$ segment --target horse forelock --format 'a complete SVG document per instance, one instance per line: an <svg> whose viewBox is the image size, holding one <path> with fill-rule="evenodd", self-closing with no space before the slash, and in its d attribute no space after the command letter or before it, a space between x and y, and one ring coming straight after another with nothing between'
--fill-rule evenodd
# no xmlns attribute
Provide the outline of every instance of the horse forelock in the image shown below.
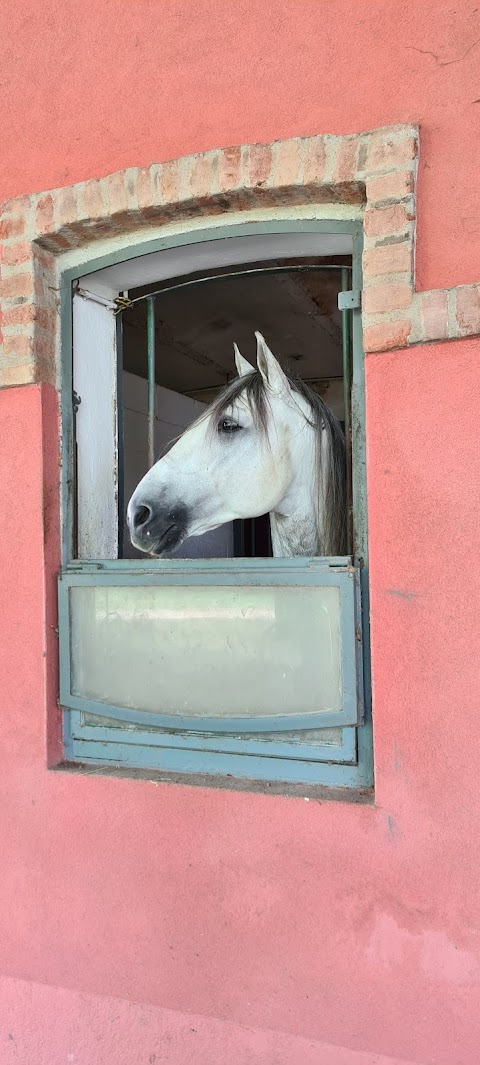
<svg viewBox="0 0 480 1065"><path fill-rule="evenodd" d="M267 392L263 378L259 371L253 370L251 373L235 379L225 387L206 413L211 417L211 424L213 428L217 428L221 420L229 409L240 397L244 397L247 402L256 426L266 435L268 435L268 420L269 404Z"/></svg>

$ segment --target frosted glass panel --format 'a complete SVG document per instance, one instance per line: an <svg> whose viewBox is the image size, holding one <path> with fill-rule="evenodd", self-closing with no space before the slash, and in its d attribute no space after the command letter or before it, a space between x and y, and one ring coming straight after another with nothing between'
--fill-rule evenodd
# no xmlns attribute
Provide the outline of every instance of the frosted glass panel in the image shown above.
<svg viewBox="0 0 480 1065"><path fill-rule="evenodd" d="M124 708L171 715L229 718L339 712L342 708L342 676L340 622L340 595L338 587L255 587L155 586L89 587L70 587L72 694Z"/></svg>

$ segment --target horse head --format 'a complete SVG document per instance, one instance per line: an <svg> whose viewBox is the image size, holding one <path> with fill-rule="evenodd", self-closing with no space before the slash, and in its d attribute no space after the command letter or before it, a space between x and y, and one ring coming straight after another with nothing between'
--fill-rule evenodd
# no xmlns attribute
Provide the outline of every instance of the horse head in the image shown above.
<svg viewBox="0 0 480 1065"><path fill-rule="evenodd" d="M167 454L154 464L137 486L128 504L127 519L133 546L144 552L160 556L168 555L188 537L201 535L235 519L255 518L266 513L295 520L301 510L315 510L314 496L318 494L314 427L311 420L311 406L303 393L294 387L261 335L257 331L257 366L253 367L234 344L235 359L238 376L196 422L185 431Z"/></svg>

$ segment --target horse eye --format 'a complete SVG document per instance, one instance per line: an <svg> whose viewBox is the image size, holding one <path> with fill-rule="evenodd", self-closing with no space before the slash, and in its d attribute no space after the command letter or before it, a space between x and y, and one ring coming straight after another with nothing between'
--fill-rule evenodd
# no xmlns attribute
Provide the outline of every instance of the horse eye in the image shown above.
<svg viewBox="0 0 480 1065"><path fill-rule="evenodd" d="M219 422L218 431L222 433L229 434L235 433L241 429L241 426L236 423L230 419L226 418Z"/></svg>

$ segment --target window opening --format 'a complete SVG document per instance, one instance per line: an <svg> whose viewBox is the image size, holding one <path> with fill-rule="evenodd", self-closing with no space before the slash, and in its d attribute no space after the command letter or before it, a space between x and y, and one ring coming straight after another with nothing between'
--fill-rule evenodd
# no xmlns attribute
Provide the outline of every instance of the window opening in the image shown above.
<svg viewBox="0 0 480 1065"><path fill-rule="evenodd" d="M297 261L277 262L212 272L207 275L181 277L124 294L118 302L117 318L123 399L123 418L119 418L119 530L118 557L143 557L131 543L125 515L127 502L141 478L175 440L216 398L237 375L233 355L234 341L255 367L253 330L263 330L278 361L318 393L341 424L346 440L347 525L348 553L352 550L350 449L351 445L350 418L351 362L350 310L337 308L338 293L351 288L351 266L347 257L342 262ZM234 521L216 531L186 540L172 557L272 557L269 516Z"/></svg>
<svg viewBox="0 0 480 1065"><path fill-rule="evenodd" d="M75 506L67 506L67 545L75 537L60 579L61 703L65 710L66 753L75 760L164 768L170 771L217 773L262 780L360 786L371 782L370 718L364 714L362 647L366 636L366 571L362 571L365 536L362 505L352 514L363 492L358 445L363 389L358 317L354 319L353 282L359 289L359 227L339 224L339 233L354 233L354 254L313 255L299 251L301 233L289 257L265 259L226 258L218 240L219 262L241 262L241 267L210 267L213 257L207 243L198 258L210 257L209 269L165 275L162 281L102 294L102 271L91 275L93 305L87 314L74 312L88 295L89 275L73 290L74 380L71 465ZM346 452L348 557L273 558L268 515L235 521L182 543L171 559L152 560L132 547L125 519L127 500L152 464L236 376L233 342L254 366L254 331L262 332L282 368L292 371L323 399L345 430ZM89 547L88 534L100 496L93 483L105 486L107 499ZM355 394L356 462L352 479L352 387ZM359 545L354 541L359 512ZM144 274L134 266L137 283Z"/></svg>

